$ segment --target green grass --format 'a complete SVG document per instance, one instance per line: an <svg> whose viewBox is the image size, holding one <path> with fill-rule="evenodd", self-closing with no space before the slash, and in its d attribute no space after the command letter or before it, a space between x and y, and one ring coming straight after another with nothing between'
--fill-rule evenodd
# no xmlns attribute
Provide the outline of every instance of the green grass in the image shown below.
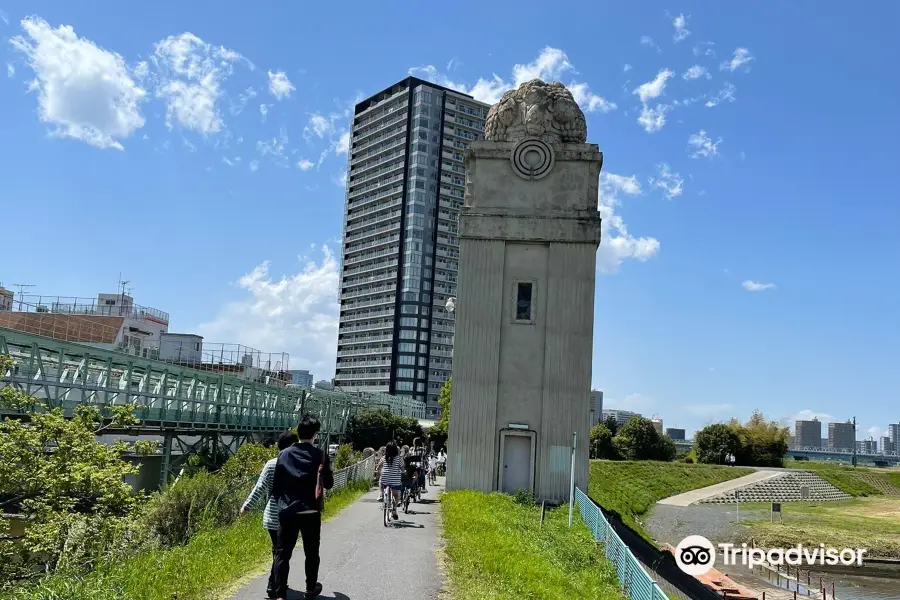
<svg viewBox="0 0 900 600"><path fill-rule="evenodd" d="M784 464L790 468L807 470L815 473L827 482L850 495L856 497L878 496L883 494L882 490L872 484L868 479L875 479L890 487L900 489L900 472L879 470L866 467L860 467L844 466L819 462L787 460Z"/></svg>
<svg viewBox="0 0 900 600"><path fill-rule="evenodd" d="M640 518L652 508L656 502L664 498L729 480L752 473L752 469L712 465L642 461L591 461L588 491L589 496L605 508L619 513L625 523L636 530L649 540L650 538L641 525Z"/></svg>
<svg viewBox="0 0 900 600"><path fill-rule="evenodd" d="M800 543L813 547L823 542L827 547L846 548L868 548L867 556L900 558L900 500L894 497L882 497L859 498L841 502L813 503L783 503L782 507L784 523L766 521L750 522L745 537L764 547L790 547Z"/></svg>
<svg viewBox="0 0 900 600"><path fill-rule="evenodd" d="M45 579L35 586L12 592L2 600L108 600L112 598L123 600L206 600L224 597L242 578L261 573L271 560L271 542L268 534L261 526L261 515L255 514L240 519L232 525L200 532L185 545L170 549L148 552L120 561L102 565L85 576L56 574ZM324 519L332 518L368 490L368 482L364 481L340 490L327 498Z"/></svg>
<svg viewBox="0 0 900 600"><path fill-rule="evenodd" d="M469 491L455 491L442 495L441 506L451 598L455 600L517 600L521 598L536 600L562 600L571 598L622 599L615 572L576 511L574 528L568 529L568 507L547 511L544 524L540 527L540 508L518 504L509 496Z"/></svg>

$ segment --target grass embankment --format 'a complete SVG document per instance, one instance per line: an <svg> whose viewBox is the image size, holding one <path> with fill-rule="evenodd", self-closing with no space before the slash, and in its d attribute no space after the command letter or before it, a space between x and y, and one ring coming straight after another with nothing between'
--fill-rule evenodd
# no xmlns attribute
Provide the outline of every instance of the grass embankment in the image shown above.
<svg viewBox="0 0 900 600"><path fill-rule="evenodd" d="M568 529L568 507L547 511L542 528L540 524L540 508L518 504L509 496L469 491L456 491L442 495L441 507L452 600L510 600L522 598L549 600L576 598L622 599L615 572L576 510L573 528Z"/></svg>
<svg viewBox="0 0 900 600"><path fill-rule="evenodd" d="M655 503L664 498L729 480L752 473L752 469L699 464L654 462L648 461L591 461L588 491L590 497L606 509L619 513L625 523L649 539L640 522L640 517L649 511Z"/></svg>
<svg viewBox="0 0 900 600"><path fill-rule="evenodd" d="M125 600L203 600L224 597L243 578L263 572L271 559L271 542L268 534L261 526L261 515L253 514L225 527L203 531L194 536L187 544L167 550L147 552L125 560L103 564L84 576L59 573L49 577L36 586L12 592L2 600L107 600L114 598ZM369 489L368 482L361 481L342 489L327 497L324 520L332 518Z"/></svg>
<svg viewBox="0 0 900 600"><path fill-rule="evenodd" d="M900 472L864 467L843 466L821 462L788 460L784 463L788 468L807 470L815 473L830 484L855 497L877 496L886 494L891 495L900 495Z"/></svg>
<svg viewBox="0 0 900 600"><path fill-rule="evenodd" d="M900 558L900 501L896 497L880 496L838 502L816 503L786 503L782 505L784 523L767 521L749 522L746 538L763 547L790 547L799 544L814 546L824 543L826 547L847 548L868 548L867 556Z"/></svg>

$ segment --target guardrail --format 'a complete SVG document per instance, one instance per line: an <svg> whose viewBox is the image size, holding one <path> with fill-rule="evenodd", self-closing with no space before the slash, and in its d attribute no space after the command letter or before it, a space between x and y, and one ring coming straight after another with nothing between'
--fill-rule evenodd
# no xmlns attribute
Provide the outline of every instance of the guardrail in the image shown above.
<svg viewBox="0 0 900 600"><path fill-rule="evenodd" d="M653 579L645 571L638 560L610 525L601 511L585 493L576 487L575 492L575 502L583 519L591 530L595 539L604 544L606 557L615 566L620 584L625 596L631 600L670 600L667 596Z"/></svg>

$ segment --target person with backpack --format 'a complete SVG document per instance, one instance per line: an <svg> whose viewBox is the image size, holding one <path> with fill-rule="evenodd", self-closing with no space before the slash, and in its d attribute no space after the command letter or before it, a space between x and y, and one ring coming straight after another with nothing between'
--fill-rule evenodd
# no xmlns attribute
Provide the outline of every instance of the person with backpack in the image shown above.
<svg viewBox="0 0 900 600"><path fill-rule="evenodd" d="M312 444L321 425L316 418L308 414L303 416L297 428L299 441L280 452L276 463L271 494L277 503L279 523L275 554L271 574L277 600L284 600L287 592L290 561L298 536L302 538L305 561L306 591L305 598L310 599L317 597L323 589L322 584L317 581L320 563L319 553L322 511L324 507L324 491L333 487L334 479L328 455Z"/></svg>
<svg viewBox="0 0 900 600"><path fill-rule="evenodd" d="M255 486L241 508L241 514L247 513L251 507L259 503L265 497L267 501L263 515L263 526L268 532L271 539L272 546L273 562L276 552L279 523L277 503L271 493L277 457L266 462ZM279 452L299 441L297 434L292 430L287 430L279 436L277 444ZM271 572L267 587L267 594L269 598L276 598L274 581Z"/></svg>

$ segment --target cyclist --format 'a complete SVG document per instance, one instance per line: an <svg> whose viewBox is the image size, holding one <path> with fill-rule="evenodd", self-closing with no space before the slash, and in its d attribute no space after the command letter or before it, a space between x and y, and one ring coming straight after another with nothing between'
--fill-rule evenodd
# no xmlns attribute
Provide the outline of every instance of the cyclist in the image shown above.
<svg viewBox="0 0 900 600"><path fill-rule="evenodd" d="M436 477L437 459L433 453L428 457L428 469L431 480L433 485L436 485Z"/></svg>
<svg viewBox="0 0 900 600"><path fill-rule="evenodd" d="M397 507L400 502L400 493L402 489L403 469L403 461L398 455L398 451L396 443L392 441L386 445L384 460L381 471L380 482L380 487L382 493L389 492L393 498L394 502L392 506L391 518L395 520L399 518L397 514Z"/></svg>

